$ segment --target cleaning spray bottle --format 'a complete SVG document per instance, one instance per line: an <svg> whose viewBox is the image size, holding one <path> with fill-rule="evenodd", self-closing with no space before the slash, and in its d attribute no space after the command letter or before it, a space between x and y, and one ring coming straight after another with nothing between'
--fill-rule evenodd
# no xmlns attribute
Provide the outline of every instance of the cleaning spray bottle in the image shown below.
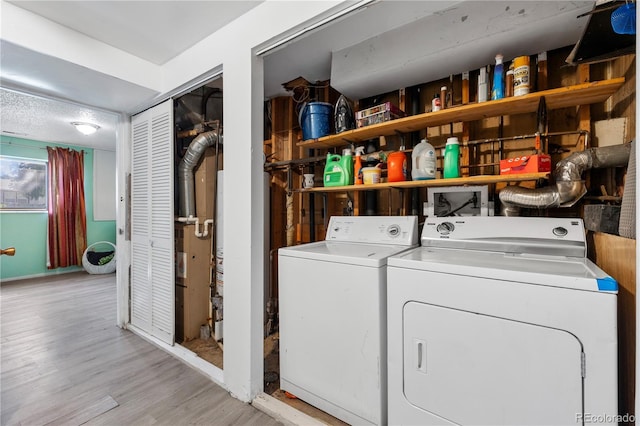
<svg viewBox="0 0 640 426"><path fill-rule="evenodd" d="M503 55L499 54L495 56L496 65L495 63L493 85L491 95L491 100L496 100L504 98L504 90L503 59Z"/></svg>
<svg viewBox="0 0 640 426"><path fill-rule="evenodd" d="M361 155L364 154L364 146L360 146L355 149L354 172L354 184L359 185L363 184L362 169Z"/></svg>

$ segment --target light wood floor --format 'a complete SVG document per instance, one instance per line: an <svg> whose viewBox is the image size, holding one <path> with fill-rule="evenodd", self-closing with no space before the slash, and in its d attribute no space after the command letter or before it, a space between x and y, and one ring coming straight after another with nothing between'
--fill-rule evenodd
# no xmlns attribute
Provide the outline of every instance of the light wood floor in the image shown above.
<svg viewBox="0 0 640 426"><path fill-rule="evenodd" d="M116 327L116 307L115 274L93 276L80 272L52 277L5 283L0 288L1 359L0 380L1 424L29 426L44 425L251 425L268 426L280 423L251 406L231 397L226 391L177 359L130 332Z"/></svg>

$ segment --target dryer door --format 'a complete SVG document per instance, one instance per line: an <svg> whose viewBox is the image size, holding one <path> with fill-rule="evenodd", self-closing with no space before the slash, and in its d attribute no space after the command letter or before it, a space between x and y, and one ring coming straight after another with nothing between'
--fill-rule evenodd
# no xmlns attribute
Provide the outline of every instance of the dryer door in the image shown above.
<svg viewBox="0 0 640 426"><path fill-rule="evenodd" d="M403 352L404 395L410 403L431 413L458 424L481 424L502 425L525 424L573 424L582 419L582 345L576 337L566 331L417 302L407 302L403 312Z"/></svg>

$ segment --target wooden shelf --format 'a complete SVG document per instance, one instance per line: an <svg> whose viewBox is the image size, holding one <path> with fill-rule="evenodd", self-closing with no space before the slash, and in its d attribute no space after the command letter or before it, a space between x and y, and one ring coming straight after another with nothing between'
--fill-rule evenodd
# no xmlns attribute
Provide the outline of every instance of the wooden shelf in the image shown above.
<svg viewBox="0 0 640 426"><path fill-rule="evenodd" d="M296 189L295 192L343 192L373 190L388 189L404 189L428 187L458 186L471 185L480 185L515 182L532 181L540 179L548 179L550 173L530 173L528 174L500 175L483 175L459 178L396 182L365 185L355 185L332 187L317 187L305 189Z"/></svg>
<svg viewBox="0 0 640 426"><path fill-rule="evenodd" d="M517 97L511 97L493 101L456 106L443 110L415 115L323 137L300 142L296 145L307 148L324 148L341 147L351 143L359 142L374 138L393 135L397 133L409 133L433 126L437 126L455 122L473 121L496 116L529 113L537 111L539 100L543 95L548 110L601 102L607 99L621 87L626 79L622 77L613 79L587 83L532 93Z"/></svg>

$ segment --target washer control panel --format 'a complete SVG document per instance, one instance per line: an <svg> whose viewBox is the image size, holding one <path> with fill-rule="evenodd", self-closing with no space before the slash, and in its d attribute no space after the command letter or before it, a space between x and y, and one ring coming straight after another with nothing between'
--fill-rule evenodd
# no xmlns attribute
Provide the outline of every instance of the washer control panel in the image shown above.
<svg viewBox="0 0 640 426"><path fill-rule="evenodd" d="M330 219L325 240L332 241L374 243L412 246L418 244L418 227L417 216L333 216Z"/></svg>

